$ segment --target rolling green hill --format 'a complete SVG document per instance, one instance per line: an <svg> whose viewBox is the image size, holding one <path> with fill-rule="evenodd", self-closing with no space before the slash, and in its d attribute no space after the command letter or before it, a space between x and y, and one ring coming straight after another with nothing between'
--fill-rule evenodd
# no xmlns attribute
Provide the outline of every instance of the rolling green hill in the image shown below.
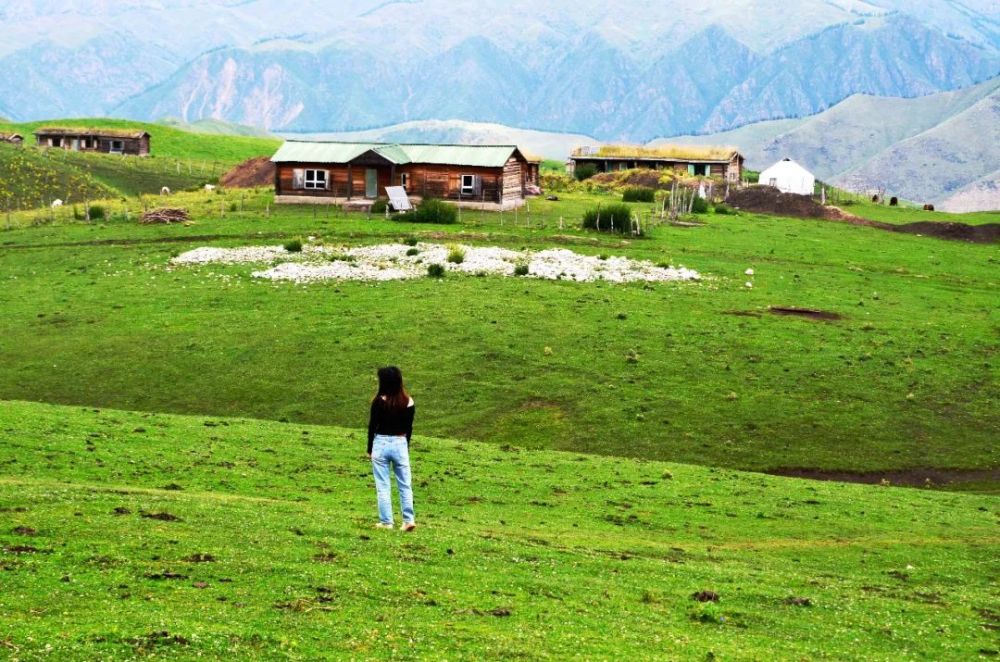
<svg viewBox="0 0 1000 662"><path fill-rule="evenodd" d="M159 193L164 185L174 191L193 189L214 181L231 167L249 158L273 153L280 141L270 138L191 132L160 125L105 119L83 119L11 124L0 123L0 131L15 131L26 136L26 147L18 149L8 145L0 145L0 209L4 210L7 203L14 209L45 207L55 199L70 203L81 203L85 198L131 196ZM142 158L35 149L33 132L37 127L47 125L121 128L138 126L151 134L152 156Z"/></svg>
<svg viewBox="0 0 1000 662"><path fill-rule="evenodd" d="M210 415L229 415L358 426L373 366L399 361L412 376L422 403L424 429L440 436L767 471L812 470L852 472L862 478L902 472L919 485L926 479L964 489L996 490L997 372L996 247L901 235L864 227L753 215L706 215L704 227L653 227L647 239L626 242L577 230L583 210L612 200L607 195L566 193L556 202L533 200L530 217L466 212L460 225L431 227L327 209L272 206L270 194L197 194L174 199L193 213L191 227L144 227L116 220L104 225L70 224L15 230L2 234L0 280L17 285L0 289L0 398ZM567 248L590 255L621 256L689 267L705 275L699 284L624 285L472 276L385 283L267 284L251 276L258 264L171 268L171 256L202 246L280 245L295 236L335 246L396 242L409 235L425 241L532 249ZM776 315L769 307L811 308L840 316L830 321Z"/></svg>
<svg viewBox="0 0 1000 662"><path fill-rule="evenodd" d="M419 528L413 533L374 530L374 497L362 434L344 429L5 402L0 403L0 508L4 523L0 536L0 646L15 659L50 657L68 660L127 657L293 659L815 659L969 659L996 654L996 500L990 497L801 481L680 465L583 456L415 437L412 452Z"/></svg>

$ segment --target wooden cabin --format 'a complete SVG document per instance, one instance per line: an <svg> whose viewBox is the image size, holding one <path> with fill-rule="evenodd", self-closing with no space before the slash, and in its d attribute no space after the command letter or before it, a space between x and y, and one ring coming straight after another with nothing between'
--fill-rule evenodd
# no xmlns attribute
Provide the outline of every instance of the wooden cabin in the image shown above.
<svg viewBox="0 0 1000 662"><path fill-rule="evenodd" d="M275 180L276 203L361 204L384 196L387 186L403 186L412 198L436 198L453 202L490 208L512 208L523 204L527 161L516 145L447 145L287 141L270 160L276 165Z"/></svg>
<svg viewBox="0 0 1000 662"><path fill-rule="evenodd" d="M581 147L573 151L567 164L571 175L582 165L593 165L599 173L641 168L661 170L670 169L693 176L715 176L734 183L741 182L744 158L735 148L726 147L664 145L657 147L613 146Z"/></svg>
<svg viewBox="0 0 1000 662"><path fill-rule="evenodd" d="M74 151L143 156L150 154L150 134L142 130L119 129L99 129L68 127L41 127L34 132L37 145L43 148L53 148Z"/></svg>
<svg viewBox="0 0 1000 662"><path fill-rule="evenodd" d="M526 163L526 168L524 180L526 185L530 185L536 187L540 186L540 167L543 159L539 156L531 154L525 153Z"/></svg>
<svg viewBox="0 0 1000 662"><path fill-rule="evenodd" d="M23 143L23 135L15 133L0 132L0 142L11 144L17 146L21 146Z"/></svg>

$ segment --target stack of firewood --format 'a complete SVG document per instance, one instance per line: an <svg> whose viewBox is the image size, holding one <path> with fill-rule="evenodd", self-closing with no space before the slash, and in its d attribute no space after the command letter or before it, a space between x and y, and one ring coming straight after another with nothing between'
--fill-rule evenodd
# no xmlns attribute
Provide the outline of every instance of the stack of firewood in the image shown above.
<svg viewBox="0 0 1000 662"><path fill-rule="evenodd" d="M182 223L186 222L190 220L187 210L179 208L160 208L147 211L142 215L141 224L159 224Z"/></svg>

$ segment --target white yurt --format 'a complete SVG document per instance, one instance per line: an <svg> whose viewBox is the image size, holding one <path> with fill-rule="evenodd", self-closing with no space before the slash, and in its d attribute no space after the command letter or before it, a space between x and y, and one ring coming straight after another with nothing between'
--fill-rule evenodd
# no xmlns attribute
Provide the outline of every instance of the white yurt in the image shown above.
<svg viewBox="0 0 1000 662"><path fill-rule="evenodd" d="M760 185L772 186L785 193L790 193L802 195L813 195L815 185L815 176L796 162L786 158L760 173L759 181Z"/></svg>

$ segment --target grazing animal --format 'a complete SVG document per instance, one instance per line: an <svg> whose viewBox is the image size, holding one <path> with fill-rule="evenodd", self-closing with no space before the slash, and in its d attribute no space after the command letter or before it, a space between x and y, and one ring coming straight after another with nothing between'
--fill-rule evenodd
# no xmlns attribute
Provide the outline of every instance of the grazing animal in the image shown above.
<svg viewBox="0 0 1000 662"><path fill-rule="evenodd" d="M207 192L211 192L215 190L217 186L209 184L204 185L204 190Z"/></svg>
<svg viewBox="0 0 1000 662"><path fill-rule="evenodd" d="M890 200L890 206L898 206L899 201L897 197L893 196Z"/></svg>
<svg viewBox="0 0 1000 662"><path fill-rule="evenodd" d="M51 204L51 208L55 209L56 208L62 207L64 203L61 199L55 199Z"/></svg>
<svg viewBox="0 0 1000 662"><path fill-rule="evenodd" d="M926 204L922 207L924 211L935 211L935 208L933 204Z"/></svg>
<svg viewBox="0 0 1000 662"><path fill-rule="evenodd" d="M172 194L171 193L170 188L165 186L161 188L160 195L164 196L168 196Z"/></svg>

